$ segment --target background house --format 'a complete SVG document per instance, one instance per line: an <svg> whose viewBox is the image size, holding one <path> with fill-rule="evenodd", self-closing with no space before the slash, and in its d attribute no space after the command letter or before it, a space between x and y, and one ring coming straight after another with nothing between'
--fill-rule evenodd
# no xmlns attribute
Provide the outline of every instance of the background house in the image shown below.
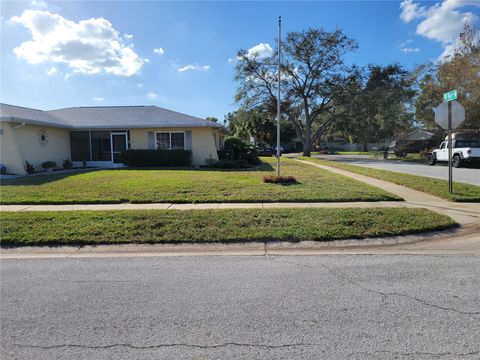
<svg viewBox="0 0 480 360"><path fill-rule="evenodd" d="M45 111L4 104L0 104L0 139L1 163L6 166L9 173L25 174L25 161L32 163L37 169L44 161L55 161L60 167L65 159L69 159L78 167L85 161L89 166L110 167L121 166L120 153L126 149L183 149L192 151L192 165L203 165L209 157L217 161L217 150L223 147L223 126L213 122L154 106L116 106L94 107L77 107Z"/></svg>

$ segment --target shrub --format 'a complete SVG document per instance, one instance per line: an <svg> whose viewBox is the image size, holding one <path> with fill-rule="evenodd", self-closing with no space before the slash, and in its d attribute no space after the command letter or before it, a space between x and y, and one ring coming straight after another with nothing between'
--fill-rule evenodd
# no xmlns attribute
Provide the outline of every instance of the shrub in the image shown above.
<svg viewBox="0 0 480 360"><path fill-rule="evenodd" d="M31 174L35 172L35 169L33 164L30 164L27 160L26 162L25 169L27 173L27 174Z"/></svg>
<svg viewBox="0 0 480 360"><path fill-rule="evenodd" d="M185 166L190 166L192 161L192 152L188 150L165 150L160 149L156 150L126 150L121 153L121 161L126 165L132 167L153 167L170 166L174 167Z"/></svg>
<svg viewBox="0 0 480 360"><path fill-rule="evenodd" d="M227 137L224 142L224 150L218 151L218 156L220 160L244 160L251 164L256 164L260 163L258 156L254 147L245 143L241 138L237 137Z"/></svg>
<svg viewBox="0 0 480 360"><path fill-rule="evenodd" d="M286 184L293 184L297 183L295 177L291 176L281 176L269 175L265 175L267 176L263 176L263 181L266 183Z"/></svg>
<svg viewBox="0 0 480 360"><path fill-rule="evenodd" d="M66 170L71 169L73 168L73 164L69 159L65 159L63 162L63 169Z"/></svg>
<svg viewBox="0 0 480 360"><path fill-rule="evenodd" d="M57 167L57 166L56 162L52 161L46 161L42 163L41 166L44 169L54 168Z"/></svg>

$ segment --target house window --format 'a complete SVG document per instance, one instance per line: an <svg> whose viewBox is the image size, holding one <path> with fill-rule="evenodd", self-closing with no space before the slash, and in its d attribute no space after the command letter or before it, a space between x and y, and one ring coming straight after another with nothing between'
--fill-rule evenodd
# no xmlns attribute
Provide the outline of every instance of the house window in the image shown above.
<svg viewBox="0 0 480 360"><path fill-rule="evenodd" d="M165 149L169 150L180 149L185 149L185 132L156 132L156 147L159 149Z"/></svg>

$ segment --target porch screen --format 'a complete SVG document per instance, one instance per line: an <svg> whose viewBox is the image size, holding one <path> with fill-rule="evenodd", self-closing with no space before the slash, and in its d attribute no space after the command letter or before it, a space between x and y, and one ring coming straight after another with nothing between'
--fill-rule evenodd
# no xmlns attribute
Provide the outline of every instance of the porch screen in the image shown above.
<svg viewBox="0 0 480 360"><path fill-rule="evenodd" d="M111 161L111 146L110 131L91 131L91 141L92 157L92 161Z"/></svg>
<svg viewBox="0 0 480 360"><path fill-rule="evenodd" d="M70 144L71 160L74 161L91 161L89 131L71 131L70 134Z"/></svg>

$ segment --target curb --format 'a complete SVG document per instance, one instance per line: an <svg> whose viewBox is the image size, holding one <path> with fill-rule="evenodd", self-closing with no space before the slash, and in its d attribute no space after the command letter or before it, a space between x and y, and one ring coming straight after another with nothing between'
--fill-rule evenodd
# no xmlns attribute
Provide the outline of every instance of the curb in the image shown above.
<svg viewBox="0 0 480 360"><path fill-rule="evenodd" d="M296 243L286 242L260 242L226 243L178 244L128 244L114 245L82 246L32 247L2 248L0 254L2 260L12 259L59 258L136 257L162 257L185 256L255 256L278 255L299 255L352 254L373 254L394 248L399 245L427 244L439 241L452 241L466 237L476 237L480 230L480 224L475 224L443 230L410 235L375 238L336 240L320 242L306 241Z"/></svg>

